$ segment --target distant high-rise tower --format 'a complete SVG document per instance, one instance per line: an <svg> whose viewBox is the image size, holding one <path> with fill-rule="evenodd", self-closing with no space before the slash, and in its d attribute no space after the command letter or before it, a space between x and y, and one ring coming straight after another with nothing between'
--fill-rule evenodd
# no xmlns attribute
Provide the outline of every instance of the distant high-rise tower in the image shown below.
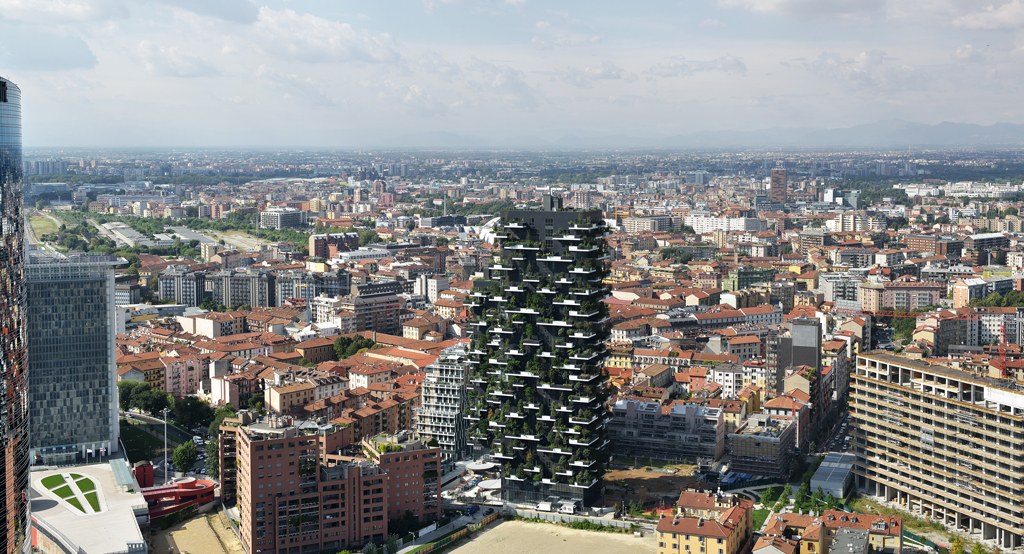
<svg viewBox="0 0 1024 554"><path fill-rule="evenodd" d="M13 83L0 77L0 233L3 243L0 253L0 448L3 458L0 464L0 492L3 496L0 505L0 542L9 553L22 551L28 535L28 420L27 371L24 296L24 237L22 207L21 90Z"/></svg>
<svg viewBox="0 0 1024 554"><path fill-rule="evenodd" d="M787 172L785 169L777 168L771 170L770 183L769 198L772 202L781 203L785 203L788 198L788 193Z"/></svg>
<svg viewBox="0 0 1024 554"><path fill-rule="evenodd" d="M36 464L63 464L94 460L118 450L118 412L115 358L116 308L114 298L114 266L126 261L117 257L81 255L65 257L30 252L26 271L27 340L29 365L30 451Z"/></svg>

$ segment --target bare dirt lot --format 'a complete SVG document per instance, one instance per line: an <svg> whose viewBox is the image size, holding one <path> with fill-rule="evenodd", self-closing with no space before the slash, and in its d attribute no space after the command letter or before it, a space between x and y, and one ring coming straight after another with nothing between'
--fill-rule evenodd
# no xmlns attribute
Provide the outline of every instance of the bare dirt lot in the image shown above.
<svg viewBox="0 0 1024 554"><path fill-rule="evenodd" d="M166 530L154 533L153 540L153 553L158 554L168 554L172 552L176 554L207 554L214 553L245 554L242 545L230 527L221 511L197 517L181 524L176 525Z"/></svg>
<svg viewBox="0 0 1024 554"><path fill-rule="evenodd" d="M644 468L625 470L612 470L607 472L605 476L606 488L606 504L624 501L639 501L644 504L655 502L662 497L668 497L677 498L681 490L685 489L694 482L694 466L680 465L667 467L662 470L652 470ZM674 471L670 473L665 471Z"/></svg>
<svg viewBox="0 0 1024 554"><path fill-rule="evenodd" d="M590 554L617 554L622 552L639 553L652 553L656 551L655 537L649 534L641 538L626 534L576 530L552 524L517 521L506 521L490 527L470 539L451 551L454 554L471 554L475 553L498 554L544 553L561 554L572 552L586 552Z"/></svg>

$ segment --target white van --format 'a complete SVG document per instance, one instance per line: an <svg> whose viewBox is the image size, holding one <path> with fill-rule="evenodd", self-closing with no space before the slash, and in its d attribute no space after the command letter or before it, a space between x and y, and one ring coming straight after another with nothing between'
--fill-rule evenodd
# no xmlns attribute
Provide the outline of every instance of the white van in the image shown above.
<svg viewBox="0 0 1024 554"><path fill-rule="evenodd" d="M561 514L573 515L577 512L579 507L577 502L562 502L559 508L558 512Z"/></svg>
<svg viewBox="0 0 1024 554"><path fill-rule="evenodd" d="M543 501L538 503L536 507L536 511L546 512L550 512L554 511L554 508L552 502L547 501Z"/></svg>

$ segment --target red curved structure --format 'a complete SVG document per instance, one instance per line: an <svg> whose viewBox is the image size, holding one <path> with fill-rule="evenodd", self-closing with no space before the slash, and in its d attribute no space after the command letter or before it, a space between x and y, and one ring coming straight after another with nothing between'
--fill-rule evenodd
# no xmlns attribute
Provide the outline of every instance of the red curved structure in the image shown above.
<svg viewBox="0 0 1024 554"><path fill-rule="evenodd" d="M149 507L149 514L151 519L156 519L193 506L200 506L214 501L216 483L210 480L190 478L186 478L166 485L145 488L141 491Z"/></svg>

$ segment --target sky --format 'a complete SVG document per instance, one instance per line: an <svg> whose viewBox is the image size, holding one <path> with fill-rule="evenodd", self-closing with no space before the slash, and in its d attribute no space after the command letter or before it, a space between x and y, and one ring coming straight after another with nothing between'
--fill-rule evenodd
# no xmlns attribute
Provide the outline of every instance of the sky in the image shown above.
<svg viewBox="0 0 1024 554"><path fill-rule="evenodd" d="M895 119L915 122L1024 123L1020 83L1024 82L1024 0L646 0L629 2L597 0L0 0L0 72L23 89L25 146L408 146L471 138L490 145L567 144L595 137L649 137L650 141L705 131L845 127Z"/></svg>

